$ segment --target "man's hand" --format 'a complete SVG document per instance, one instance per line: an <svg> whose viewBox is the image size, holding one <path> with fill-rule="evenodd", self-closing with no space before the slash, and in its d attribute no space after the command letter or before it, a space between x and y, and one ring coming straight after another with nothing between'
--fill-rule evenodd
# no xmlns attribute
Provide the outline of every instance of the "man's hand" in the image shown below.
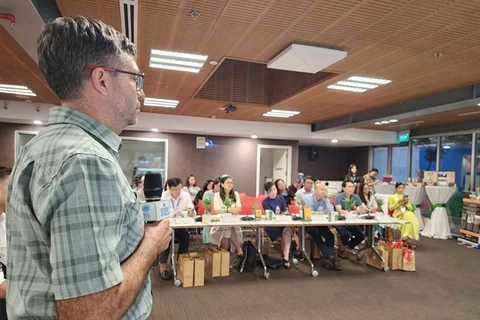
<svg viewBox="0 0 480 320"><path fill-rule="evenodd" d="M195 215L193 208L192 210L188 211L188 216L190 217L194 217Z"/></svg>
<svg viewBox="0 0 480 320"><path fill-rule="evenodd" d="M172 230L170 227L170 222L167 218L159 222L145 225L144 236L147 239L156 243L156 247L158 248L158 254L159 254L167 249L169 244L171 240L171 236Z"/></svg>

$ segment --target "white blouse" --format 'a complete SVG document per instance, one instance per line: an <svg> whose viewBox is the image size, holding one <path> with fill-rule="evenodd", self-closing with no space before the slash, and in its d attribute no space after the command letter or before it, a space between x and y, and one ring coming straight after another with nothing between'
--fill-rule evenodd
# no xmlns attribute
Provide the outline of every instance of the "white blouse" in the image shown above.
<svg viewBox="0 0 480 320"><path fill-rule="evenodd" d="M216 192L214 196L214 210L226 209L226 206L224 205L219 192ZM236 202L231 204L233 205L230 207L242 207L242 205L240 201L239 194L236 190L234 193L235 193Z"/></svg>

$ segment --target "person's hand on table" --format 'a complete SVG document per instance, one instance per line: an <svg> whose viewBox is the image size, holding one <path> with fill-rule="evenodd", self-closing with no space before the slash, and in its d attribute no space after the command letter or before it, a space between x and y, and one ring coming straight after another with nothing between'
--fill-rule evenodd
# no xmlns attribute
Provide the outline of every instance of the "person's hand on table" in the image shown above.
<svg viewBox="0 0 480 320"><path fill-rule="evenodd" d="M188 211L188 216L190 217L194 217L195 215L193 208L192 210Z"/></svg>

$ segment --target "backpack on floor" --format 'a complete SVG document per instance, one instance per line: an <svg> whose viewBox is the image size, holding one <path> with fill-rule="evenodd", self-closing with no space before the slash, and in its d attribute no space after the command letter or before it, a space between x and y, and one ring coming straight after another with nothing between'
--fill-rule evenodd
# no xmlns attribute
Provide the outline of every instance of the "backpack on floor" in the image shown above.
<svg viewBox="0 0 480 320"><path fill-rule="evenodd" d="M237 269L240 273L245 272L252 272L256 264L257 258L257 250L251 241L245 241L242 248L243 248L243 258L237 265Z"/></svg>

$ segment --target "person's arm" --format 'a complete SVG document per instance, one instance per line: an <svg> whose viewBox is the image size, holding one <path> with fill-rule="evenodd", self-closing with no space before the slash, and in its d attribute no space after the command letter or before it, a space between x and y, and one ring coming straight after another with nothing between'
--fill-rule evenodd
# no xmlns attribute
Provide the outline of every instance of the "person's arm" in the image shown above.
<svg viewBox="0 0 480 320"><path fill-rule="evenodd" d="M110 160L90 155L77 155L66 160L54 181L38 194L38 200L48 204L45 214L50 218L45 226L50 234L51 250L49 257L52 268L51 277L53 291L56 301L57 315L59 319L105 319L105 314L114 319L120 319L126 314L144 285L145 279L156 256L169 246L171 230L167 220L144 227L143 218L139 212L139 206L131 195L131 202L126 209L122 199L126 193L118 188L117 166ZM122 240L133 245L138 242L138 247L129 256L129 251L116 252ZM131 229L128 239L122 239L126 221Z"/></svg>
<svg viewBox="0 0 480 320"><path fill-rule="evenodd" d="M6 299L6 282L3 271L0 263L0 299Z"/></svg>
<svg viewBox="0 0 480 320"><path fill-rule="evenodd" d="M182 194L182 201L185 201L185 209L189 211L189 215L190 217L194 217L196 215L196 211L193 209L195 208L191 200L190 199L190 195L186 194L184 194L184 197ZM184 198L185 195L185 200Z"/></svg>
<svg viewBox="0 0 480 320"><path fill-rule="evenodd" d="M405 205L406 209L410 211L411 211L415 210L413 209L413 205L410 199L408 197L408 201Z"/></svg>
<svg viewBox="0 0 480 320"><path fill-rule="evenodd" d="M241 201L240 201L238 192L235 192L236 202L233 204L231 208L229 208L230 213L235 214L239 214L240 210L241 212L242 206Z"/></svg>
<svg viewBox="0 0 480 320"><path fill-rule="evenodd" d="M223 209L223 206L220 195L219 193L215 193L214 196L214 210L215 214L219 214L227 212L225 211L227 210Z"/></svg>
<svg viewBox="0 0 480 320"><path fill-rule="evenodd" d="M351 196L355 199L356 203L356 208L358 212L362 214L366 213L366 206L364 206L359 196L355 194Z"/></svg>
<svg viewBox="0 0 480 320"><path fill-rule="evenodd" d="M335 206L336 210L336 213L337 211L340 215L344 215L348 214L348 211L343 209L341 204Z"/></svg>
<svg viewBox="0 0 480 320"><path fill-rule="evenodd" d="M333 206L329 200L330 199L326 198L324 200L324 204L325 210L327 213L335 211Z"/></svg>
<svg viewBox="0 0 480 320"><path fill-rule="evenodd" d="M390 196L388 202L388 208L390 211L394 211L395 210L400 206L400 204L396 196L394 195L392 196Z"/></svg>

